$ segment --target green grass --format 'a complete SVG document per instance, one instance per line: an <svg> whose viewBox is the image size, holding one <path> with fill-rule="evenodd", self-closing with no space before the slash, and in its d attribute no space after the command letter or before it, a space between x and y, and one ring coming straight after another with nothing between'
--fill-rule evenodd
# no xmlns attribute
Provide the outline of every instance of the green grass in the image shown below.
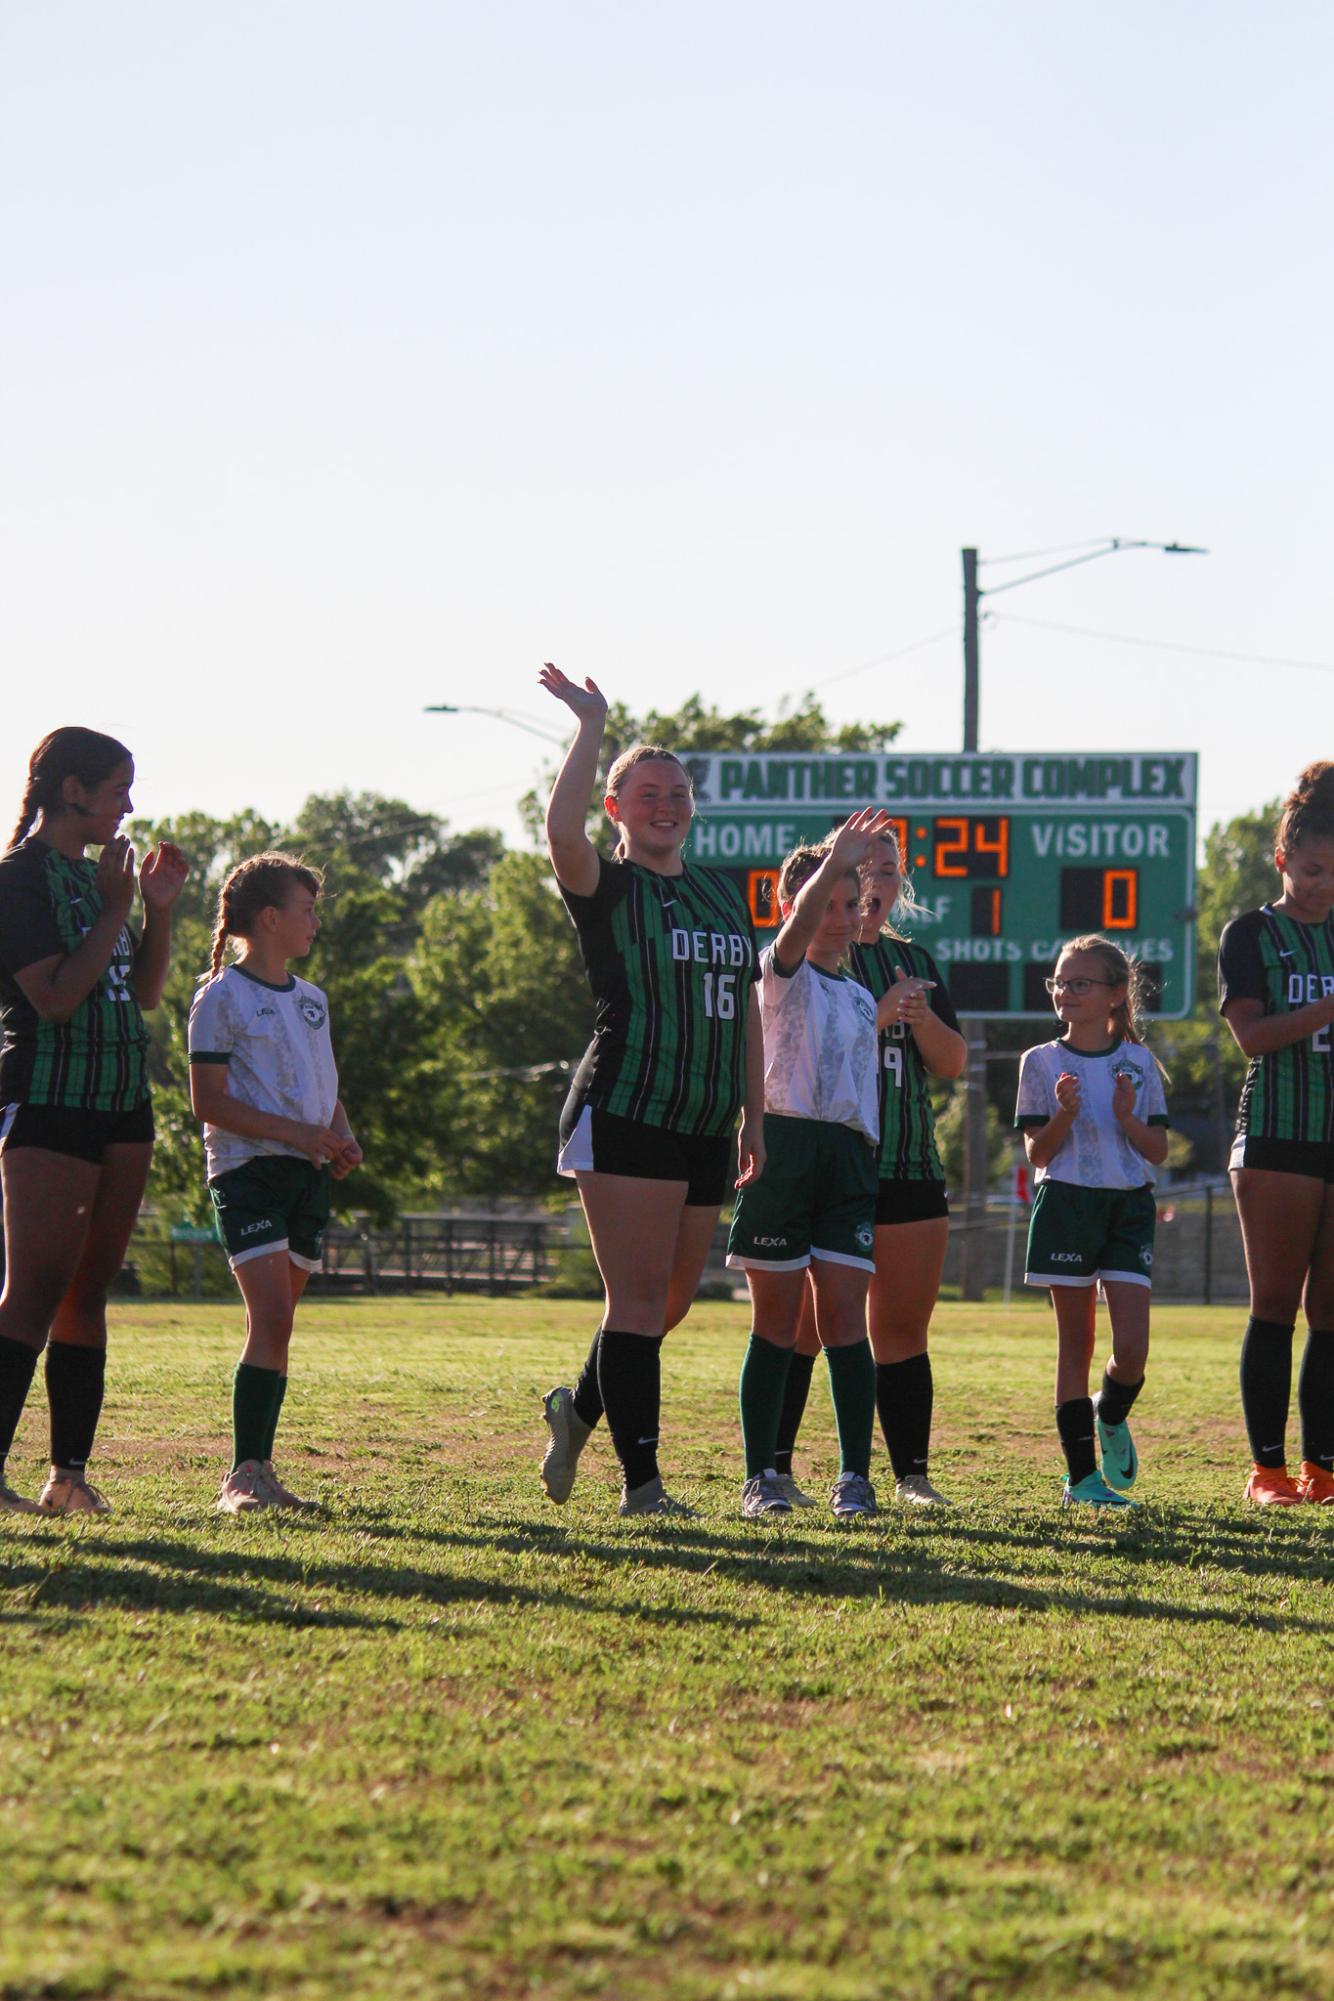
<svg viewBox="0 0 1334 2001"><path fill-rule="evenodd" d="M662 1996L810 2001L1007 1996L1315 1996L1334 1978L1330 1820L1334 1517L1241 1508L1245 1453L1234 1384L1238 1312L1164 1308L1137 1425L1147 1506L1132 1517L1063 1516L1050 1406L1054 1343L1046 1304L939 1311L935 1477L962 1505L935 1517L889 1511L874 1524L741 1524L734 1387L747 1318L738 1306L702 1306L666 1347L665 1460L672 1486L704 1508L697 1523L620 1523L606 1439L595 1440L571 1504L554 1510L536 1484L541 1390L571 1375L597 1314L585 1304L415 1302L305 1307L278 1457L282 1471L329 1502L324 1518L219 1519L212 1513L240 1315L231 1305L119 1307L97 1475L117 1508L107 1521L0 1523L0 1800L4 1869L0 1996L71 1997ZM828 1395L818 1374L799 1469L820 1484L833 1469ZM31 1490L43 1438L38 1393L10 1467Z"/></svg>

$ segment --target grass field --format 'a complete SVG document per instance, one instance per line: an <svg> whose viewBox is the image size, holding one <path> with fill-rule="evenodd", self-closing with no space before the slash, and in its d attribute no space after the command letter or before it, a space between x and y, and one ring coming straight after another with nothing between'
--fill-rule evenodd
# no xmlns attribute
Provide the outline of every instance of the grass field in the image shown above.
<svg viewBox="0 0 1334 2001"><path fill-rule="evenodd" d="M1137 1426L1145 1507L1131 1518L1062 1515L1051 1413L1052 1331L1047 1306L941 1309L936 1328L937 1478L961 1506L835 1528L827 1516L742 1525L734 1389L747 1318L740 1306L702 1306L666 1347L664 1466L700 1521L620 1523L606 1438L593 1441L573 1501L556 1511L537 1486L541 1391L570 1375L597 1314L585 1304L411 1302L306 1307L278 1457L281 1470L328 1502L323 1518L220 1519L212 1513L239 1317L232 1306L119 1308L97 1476L117 1507L109 1521L1 1523L3 1903L0 1996L37 1997L681 1996L850 2001L881 1997L1321 1995L1334 1979L1330 1826L1334 1520L1317 1511L1243 1511L1235 1310L1163 1309ZM828 1393L818 1374L798 1469L821 1481L834 1469ZM45 1415L35 1394L11 1466L20 1486L35 1485Z"/></svg>

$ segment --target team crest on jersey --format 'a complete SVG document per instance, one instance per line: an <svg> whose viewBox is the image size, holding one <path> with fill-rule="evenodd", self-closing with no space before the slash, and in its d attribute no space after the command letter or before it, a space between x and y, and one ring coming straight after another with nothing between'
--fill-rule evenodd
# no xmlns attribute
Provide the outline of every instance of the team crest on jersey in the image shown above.
<svg viewBox="0 0 1334 2001"><path fill-rule="evenodd" d="M871 1226L864 1224L857 1228L855 1235L855 1241L860 1249L868 1252L873 1248L874 1240L873 1230Z"/></svg>
<svg viewBox="0 0 1334 2001"><path fill-rule="evenodd" d="M302 996L299 1003L299 1008L303 1018L312 1031L322 1028L327 1017L327 1011L323 1005L312 996Z"/></svg>

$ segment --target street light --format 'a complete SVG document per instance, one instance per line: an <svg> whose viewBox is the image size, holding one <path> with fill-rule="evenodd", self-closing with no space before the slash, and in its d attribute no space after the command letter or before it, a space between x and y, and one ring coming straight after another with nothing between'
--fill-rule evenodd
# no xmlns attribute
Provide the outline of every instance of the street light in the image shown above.
<svg viewBox="0 0 1334 2001"><path fill-rule="evenodd" d="M1065 559L984 589L977 580L982 561L976 548L962 548L964 603L964 670L963 751L978 751L980 692L980 600L1120 551L1148 548L1169 555L1206 555L1208 551L1197 546L1108 536L1090 545L1076 545L1022 552L1010 557L991 559L994 563L1019 562L1057 555ZM960 1267L961 1295L968 1302L983 1298L985 1279L985 1231L987 1176L986 1099L987 1029L985 1019L966 1019L964 1221Z"/></svg>
<svg viewBox="0 0 1334 2001"><path fill-rule="evenodd" d="M437 704L424 706L424 713L476 714L501 720L559 748L565 748L567 739L553 734L537 726L525 716L504 708L469 705Z"/></svg>

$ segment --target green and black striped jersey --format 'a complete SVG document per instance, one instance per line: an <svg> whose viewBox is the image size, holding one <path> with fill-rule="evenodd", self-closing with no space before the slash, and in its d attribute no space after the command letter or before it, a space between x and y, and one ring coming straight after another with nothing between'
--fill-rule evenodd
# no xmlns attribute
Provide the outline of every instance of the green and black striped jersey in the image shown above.
<svg viewBox="0 0 1334 2001"><path fill-rule="evenodd" d="M135 1110L149 1095L147 1064L148 1035L138 1001L129 985L136 943L128 927L122 928L105 972L66 1023L42 1021L13 976L35 963L75 951L103 908L93 861L67 858L47 843L31 836L0 859L0 1016L5 1034L0 1054L0 1104L22 1103L103 1112Z"/></svg>
<svg viewBox="0 0 1334 2001"><path fill-rule="evenodd" d="M897 1023L880 1034L880 1130L879 1177L883 1180L943 1180L944 1172L935 1141L928 1072L911 1032ZM933 958L922 947L883 936L870 945L855 943L851 948L851 972L878 1000L894 984L895 968L901 966L907 975L935 983L927 997L935 1014L950 1028L957 1030L957 1018Z"/></svg>
<svg viewBox="0 0 1334 2001"><path fill-rule="evenodd" d="M1220 1010L1231 1000L1247 998L1263 1001L1265 1015L1283 1014L1334 994L1334 917L1319 926L1305 925L1266 905L1233 919L1223 930L1218 955ZM1237 1132L1259 1138L1334 1144L1334 1054L1330 1024L1311 1036L1250 1060L1238 1108Z"/></svg>
<svg viewBox="0 0 1334 2001"><path fill-rule="evenodd" d="M751 919L739 888L720 872L688 867L678 876L666 876L626 861L601 857L598 886L590 897L561 891L578 933L582 957L597 1004L594 1038L579 1067L574 1087L587 1105L649 1125L695 1135L720 1135L730 1130L743 1098L746 1020L758 960Z"/></svg>

